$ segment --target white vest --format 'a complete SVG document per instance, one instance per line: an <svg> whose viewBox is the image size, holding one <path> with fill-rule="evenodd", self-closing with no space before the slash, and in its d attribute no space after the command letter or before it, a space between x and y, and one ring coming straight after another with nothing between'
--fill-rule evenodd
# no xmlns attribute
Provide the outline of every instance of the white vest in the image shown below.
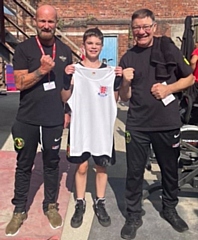
<svg viewBox="0 0 198 240"><path fill-rule="evenodd" d="M70 156L81 156L83 152L88 152L96 156L106 155L111 157L112 153L114 125L117 113L117 108L114 93L114 87L115 73L113 67L109 67L96 69L84 67L76 63L75 68L75 73L73 74L74 86L72 94L68 102L71 109L70 138Z"/></svg>

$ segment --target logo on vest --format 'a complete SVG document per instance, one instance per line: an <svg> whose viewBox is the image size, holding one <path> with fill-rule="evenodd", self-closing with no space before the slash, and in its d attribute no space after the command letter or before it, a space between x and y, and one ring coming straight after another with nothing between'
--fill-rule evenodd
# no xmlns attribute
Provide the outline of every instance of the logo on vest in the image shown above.
<svg viewBox="0 0 198 240"><path fill-rule="evenodd" d="M107 87L105 86L100 86L100 89L98 95L102 97L108 96L107 95Z"/></svg>

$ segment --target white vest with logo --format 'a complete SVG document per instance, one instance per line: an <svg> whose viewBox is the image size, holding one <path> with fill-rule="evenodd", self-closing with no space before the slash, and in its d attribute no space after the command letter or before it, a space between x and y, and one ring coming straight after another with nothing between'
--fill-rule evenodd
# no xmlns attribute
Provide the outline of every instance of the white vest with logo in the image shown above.
<svg viewBox="0 0 198 240"><path fill-rule="evenodd" d="M72 94L68 102L71 109L70 138L70 156L81 156L83 152L88 152L95 156L107 155L107 156L111 157L112 153L114 125L117 113L117 107L114 95L114 87L115 73L113 67L99 68L100 69L87 68L76 63L75 68L75 73L73 74L74 86Z"/></svg>

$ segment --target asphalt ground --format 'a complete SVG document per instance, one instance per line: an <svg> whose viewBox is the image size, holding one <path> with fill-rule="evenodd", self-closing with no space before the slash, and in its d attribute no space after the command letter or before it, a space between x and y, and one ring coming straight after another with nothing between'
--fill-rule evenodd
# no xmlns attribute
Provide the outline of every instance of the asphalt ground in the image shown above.
<svg viewBox="0 0 198 240"><path fill-rule="evenodd" d="M90 161L86 194L86 200L87 204L83 222L80 228L76 229L71 228L70 224L70 220L74 210L75 203L74 196L75 189L74 184L75 165L68 163L65 154L67 134L67 129L64 130L60 154L61 158L60 167L60 184L58 201L61 214L64 220L64 224L62 228L55 230L50 229L47 219L42 213L41 206L43 195L42 164L40 148L38 150L32 175L31 188L29 195L29 207L28 218L22 226L19 233L14 237L5 237L5 228L11 217L13 209L11 202L13 196L14 174L16 163L16 154L14 151L12 139L10 132L17 110L19 101L19 93L9 93L6 95L0 95L0 146L1 150L0 155L0 190L1 194L0 203L0 240L8 239L21 240L105 240L121 240L120 231L124 223L125 207L124 193L125 189L126 162L124 136L127 105L118 101L118 116L116 121L115 130L116 165L108 168L108 181L106 193L106 208L111 218L111 226L105 228L100 225L93 211L93 199L95 196L95 171L92 159ZM186 184L179 193L179 203L177 207L178 212L189 225L189 230L183 233L178 233L164 220L158 215L161 208L161 191L157 191L151 194L147 199L143 201L143 207L146 213L143 217L143 226L139 228L135 239L140 240L198 240L198 191L190 185ZM154 160L152 163L152 171L145 170L144 185L145 189L153 183L160 181L160 172L157 164Z"/></svg>

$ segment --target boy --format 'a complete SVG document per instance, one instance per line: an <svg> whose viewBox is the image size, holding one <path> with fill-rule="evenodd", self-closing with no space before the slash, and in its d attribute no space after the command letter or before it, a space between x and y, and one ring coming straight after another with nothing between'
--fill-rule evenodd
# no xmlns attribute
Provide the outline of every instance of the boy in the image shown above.
<svg viewBox="0 0 198 240"><path fill-rule="evenodd" d="M94 210L99 222L102 226L107 227L111 224L111 220L105 208L105 194L107 179L106 166L115 164L115 151L113 147L113 129L117 111L116 102L118 95L118 91L122 74L122 68L117 66L113 72L112 88L110 89L101 86L98 94L95 101L88 100L86 106L85 99L88 94L94 91L87 91L86 96L82 94L82 101L76 104L76 98L73 102L74 95L77 90L77 84L82 84L82 81L86 81L84 90L80 88L80 92L84 93L88 87L89 82L88 77L90 69L94 69L91 74L95 75L95 69L97 74L97 69L100 69L105 68L107 72L109 71L106 64L100 62L99 57L103 44L103 33L97 28L93 28L87 30L84 34L83 39L83 43L85 51L85 58L76 65L68 65L66 72L67 75L74 75L73 86L74 84L74 90L70 99L69 100L69 104L72 110L71 124L77 121L76 125L73 129L77 131L76 128L80 130L73 138L72 133L72 127L70 129L69 140L70 144L67 150L68 160L72 163L76 163L78 164L75 176L76 194L76 202L75 211L71 221L71 227L77 228L81 226L86 206L85 195L87 178L88 162L88 158L92 156L96 166L96 197L94 201ZM108 138L110 139L110 149L111 154L108 155L104 153L95 155L91 153L94 152L92 146L90 151L86 151L81 154L71 156L71 139L75 144L76 140L79 143L79 140L82 136L83 129L96 122L94 117L98 112L101 113L99 120L97 129L89 132L88 140L90 140L92 136L90 135L95 135L95 145L97 145L96 141L100 142L99 147L104 148L103 146L109 143ZM98 95L111 97L109 109L108 114L103 114L103 106L101 111L98 106L99 102L107 98L103 97L99 98ZM103 140L99 141L99 133L101 129L106 128L107 130ZM85 72L84 77L77 83L77 79L75 79L77 72ZM109 125L105 122L101 124L101 122L104 117L112 119L111 124L111 130L109 129ZM75 119L75 113L77 108L82 111L82 107L86 107L83 113L76 116L76 120ZM86 114L90 114L85 123L82 127L79 127L83 120ZM62 94L63 101L66 102L67 98L66 91L63 89ZM83 143L81 144L76 144L76 148L86 143L82 139ZM90 85L94 85L93 80L95 76L94 75ZM101 79L105 77L102 71ZM107 80L103 79L106 85ZM87 130L83 131L86 135ZM111 131L112 136L108 135ZM93 107L96 113L93 113ZM68 87L64 89L68 90ZM76 95L78 98L79 94ZM98 128L100 128L98 132Z"/></svg>

